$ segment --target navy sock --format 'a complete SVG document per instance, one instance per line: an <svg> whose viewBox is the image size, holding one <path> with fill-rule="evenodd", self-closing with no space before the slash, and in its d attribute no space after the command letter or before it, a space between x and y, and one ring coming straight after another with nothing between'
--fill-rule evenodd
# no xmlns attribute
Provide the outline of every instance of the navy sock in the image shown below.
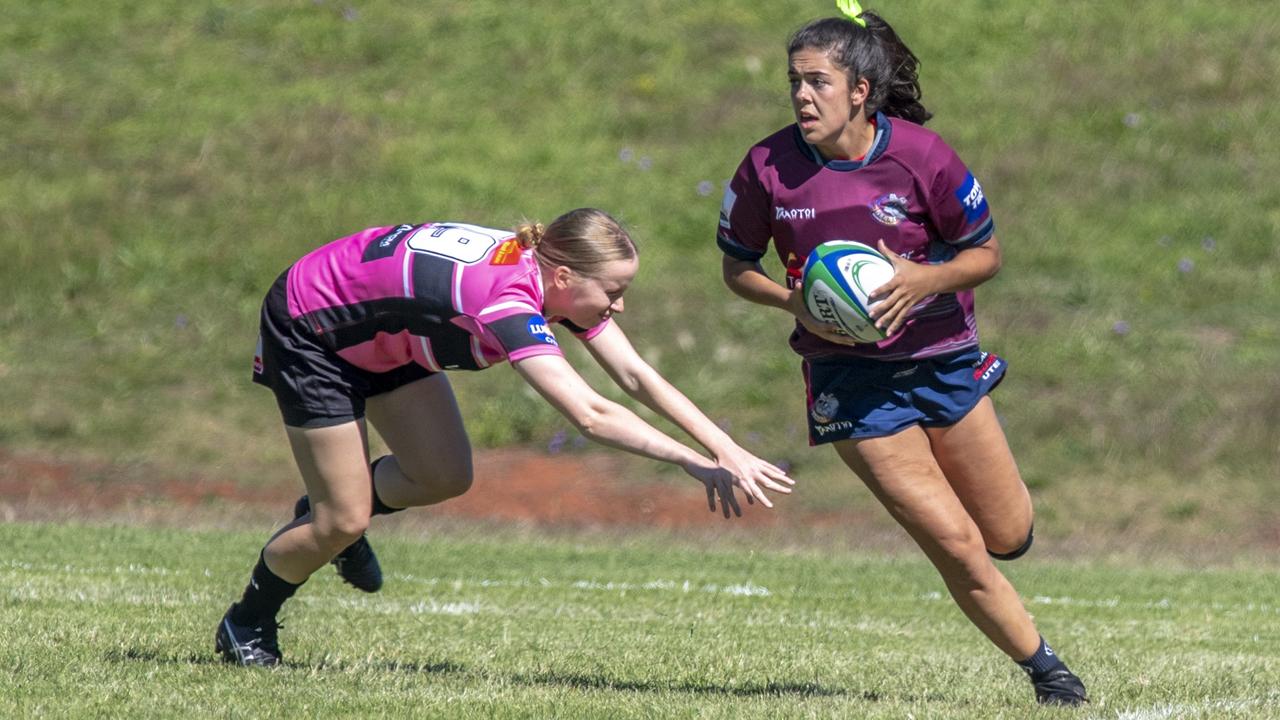
<svg viewBox="0 0 1280 720"><path fill-rule="evenodd" d="M378 495L376 481L376 468L382 461L391 456L387 455L379 458L373 461L370 466L372 485L372 495L373 503L372 516L393 514L402 510L405 508L394 508L385 504Z"/></svg>
<svg viewBox="0 0 1280 720"><path fill-rule="evenodd" d="M266 565L262 554L252 573L250 583L246 586L242 599L234 606L231 620L238 625L252 625L261 620L275 618L284 602L293 595L301 585L291 583L274 574Z"/></svg>
<svg viewBox="0 0 1280 720"><path fill-rule="evenodd" d="M1033 681L1043 676L1049 672L1065 666L1043 638L1041 636L1039 646L1036 652L1028 658L1016 663L1030 676Z"/></svg>

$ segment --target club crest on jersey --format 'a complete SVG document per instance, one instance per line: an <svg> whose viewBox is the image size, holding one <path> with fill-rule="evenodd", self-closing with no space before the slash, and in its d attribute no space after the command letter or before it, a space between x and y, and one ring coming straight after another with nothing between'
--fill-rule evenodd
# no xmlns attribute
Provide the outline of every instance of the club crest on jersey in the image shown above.
<svg viewBox="0 0 1280 720"><path fill-rule="evenodd" d="M559 346L554 336L551 332L547 322L542 316L534 316L529 319L527 327L528 331L532 337L543 343L555 346Z"/></svg>
<svg viewBox="0 0 1280 720"><path fill-rule="evenodd" d="M839 408L839 402L832 394L823 392L814 401L810 410L812 418L818 423L827 424L832 422Z"/></svg>
<svg viewBox="0 0 1280 720"><path fill-rule="evenodd" d="M490 261L490 265L514 265L519 261L521 250L518 240L513 238L504 242L494 251Z"/></svg>
<svg viewBox="0 0 1280 720"><path fill-rule="evenodd" d="M895 226L906 218L908 203L908 199L895 193L888 193L877 198L868 205L875 220L885 225Z"/></svg>
<svg viewBox="0 0 1280 720"><path fill-rule="evenodd" d="M972 173L968 173L964 181L958 189L953 193L963 206L967 222L974 222L983 216L987 211L987 203L981 186Z"/></svg>

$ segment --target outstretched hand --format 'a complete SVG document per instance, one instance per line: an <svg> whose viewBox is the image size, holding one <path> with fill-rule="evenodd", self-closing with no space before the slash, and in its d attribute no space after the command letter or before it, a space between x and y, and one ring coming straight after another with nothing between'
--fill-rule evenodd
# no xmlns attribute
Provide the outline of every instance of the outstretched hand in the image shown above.
<svg viewBox="0 0 1280 720"><path fill-rule="evenodd" d="M932 274L929 267L903 258L888 248L883 239L878 242L879 251L890 261L896 271L893 277L870 294L867 299L871 302L870 314L876 325L888 337L893 336L904 324L912 308L925 298L937 292L932 285Z"/></svg>
<svg viewBox="0 0 1280 720"><path fill-rule="evenodd" d="M718 466L691 465L683 466L686 472L703 483L706 489L708 505L711 512L716 512L718 495L719 504L725 518L730 518L730 511L739 518L742 513L733 491L734 483L734 477L730 472Z"/></svg>
<svg viewBox="0 0 1280 720"><path fill-rule="evenodd" d="M684 466L685 471L703 483L706 489L709 511L715 512L718 505L725 518L743 515L735 493L735 487L743 491L749 504L754 504L757 500L766 507L772 508L773 504L765 494L764 489L783 494L789 494L794 481L781 469L748 453L736 445L722 454L717 465L692 464Z"/></svg>
<svg viewBox="0 0 1280 720"><path fill-rule="evenodd" d="M735 485L744 491L749 504L758 501L768 509L774 506L765 493L765 489L782 494L790 494L794 480L787 476L785 471L772 464L757 457L739 446L734 444L719 451L716 458L720 467L732 473Z"/></svg>

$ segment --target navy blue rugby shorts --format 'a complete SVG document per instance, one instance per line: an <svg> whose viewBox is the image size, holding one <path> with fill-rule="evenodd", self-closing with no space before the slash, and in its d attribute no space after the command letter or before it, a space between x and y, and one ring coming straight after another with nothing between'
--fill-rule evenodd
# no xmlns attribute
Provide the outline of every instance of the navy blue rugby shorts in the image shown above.
<svg viewBox="0 0 1280 720"><path fill-rule="evenodd" d="M390 391L433 374L430 370L412 362L383 373L371 372L353 365L322 345L303 321L291 318L287 310L287 270L275 282L263 302L258 345L254 360L253 381L273 390L285 425L306 428L333 426L364 417L367 398Z"/></svg>
<svg viewBox="0 0 1280 720"><path fill-rule="evenodd" d="M975 348L953 354L908 361L887 361L850 357L803 361L807 392L807 414L810 444L817 445L843 440L889 436L915 425L941 427L955 424L976 406L1004 377L1007 366L1005 359Z"/></svg>

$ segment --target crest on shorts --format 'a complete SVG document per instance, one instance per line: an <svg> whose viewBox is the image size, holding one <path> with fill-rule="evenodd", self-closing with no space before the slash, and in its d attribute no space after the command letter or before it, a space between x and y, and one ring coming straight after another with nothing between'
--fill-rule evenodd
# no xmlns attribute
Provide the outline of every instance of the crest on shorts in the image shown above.
<svg viewBox="0 0 1280 720"><path fill-rule="evenodd" d="M831 394L824 392L817 397L810 408L810 412L812 417L816 422L824 424L832 422L838 410L839 404L838 400Z"/></svg>

